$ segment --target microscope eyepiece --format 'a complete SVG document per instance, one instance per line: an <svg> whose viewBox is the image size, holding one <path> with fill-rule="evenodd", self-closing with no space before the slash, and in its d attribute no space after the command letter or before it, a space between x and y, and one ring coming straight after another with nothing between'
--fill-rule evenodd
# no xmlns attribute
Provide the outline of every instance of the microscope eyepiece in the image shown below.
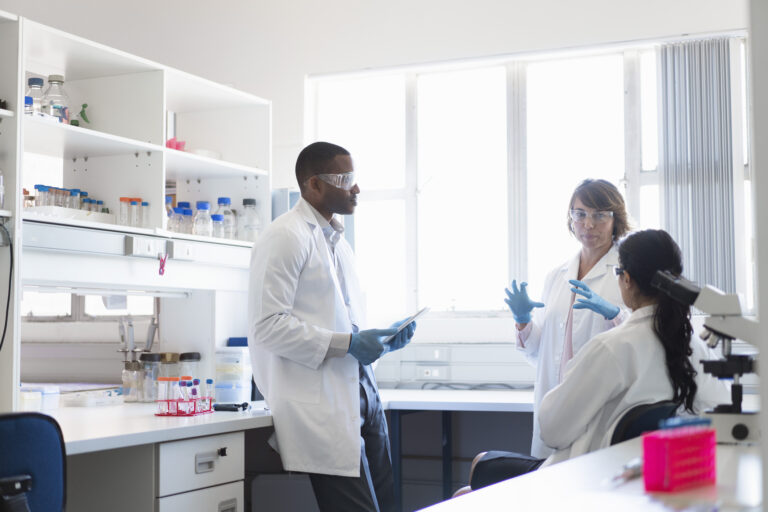
<svg viewBox="0 0 768 512"><path fill-rule="evenodd" d="M696 284L680 276L676 276L669 271L664 271L658 270L651 281L651 286L663 292L680 303L690 305L694 304L701 290Z"/></svg>

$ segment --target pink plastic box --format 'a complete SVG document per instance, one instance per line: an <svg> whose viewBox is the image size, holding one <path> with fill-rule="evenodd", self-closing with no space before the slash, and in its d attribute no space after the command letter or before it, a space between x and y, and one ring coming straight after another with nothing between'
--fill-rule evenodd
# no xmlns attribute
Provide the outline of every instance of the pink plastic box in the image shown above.
<svg viewBox="0 0 768 512"><path fill-rule="evenodd" d="M713 485L716 481L716 437L714 428L698 427L685 427L666 430L660 430L648 433L643 436L643 470L645 491L673 492L700 486Z"/></svg>

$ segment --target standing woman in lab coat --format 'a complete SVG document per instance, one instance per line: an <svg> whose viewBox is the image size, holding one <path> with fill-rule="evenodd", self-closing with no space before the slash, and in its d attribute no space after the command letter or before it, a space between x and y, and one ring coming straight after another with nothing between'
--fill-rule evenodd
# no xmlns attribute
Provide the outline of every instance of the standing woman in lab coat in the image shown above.
<svg viewBox="0 0 768 512"><path fill-rule="evenodd" d="M574 190L568 207L568 230L582 245L578 253L548 274L541 297L543 302L534 302L528 296L525 282L518 287L515 280L507 291L506 302L515 317L517 333L516 345L536 368L534 400L533 433L531 451L533 457L544 459L553 452L541 440L538 418L541 401L545 394L561 382L566 364L594 336L620 324L627 316L616 281L609 269L619 262L615 243L629 231L628 217L623 197L614 185L602 179L586 179Z"/></svg>

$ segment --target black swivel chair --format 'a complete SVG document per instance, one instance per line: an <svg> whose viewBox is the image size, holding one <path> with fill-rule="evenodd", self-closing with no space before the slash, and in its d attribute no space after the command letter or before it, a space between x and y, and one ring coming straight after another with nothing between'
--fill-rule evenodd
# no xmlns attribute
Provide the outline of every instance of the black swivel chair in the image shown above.
<svg viewBox="0 0 768 512"><path fill-rule="evenodd" d="M617 424L612 436L610 445L613 445L639 436L643 433L649 431L657 430L660 421L674 416L679 404L669 400L665 400L654 403L638 405L632 408L624 414Z"/></svg>
<svg viewBox="0 0 768 512"><path fill-rule="evenodd" d="M0 512L58 512L64 510L66 482L66 454L62 435L59 425L52 417L37 413L18 413L0 414Z"/></svg>

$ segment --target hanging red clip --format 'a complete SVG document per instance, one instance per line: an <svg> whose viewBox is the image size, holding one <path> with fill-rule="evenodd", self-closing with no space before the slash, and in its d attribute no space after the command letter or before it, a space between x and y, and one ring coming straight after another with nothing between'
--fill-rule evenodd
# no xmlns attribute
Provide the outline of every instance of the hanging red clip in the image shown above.
<svg viewBox="0 0 768 512"><path fill-rule="evenodd" d="M166 260L167 260L168 255L167 253L164 255L159 257L160 262L159 267L159 275L164 275L165 271Z"/></svg>

